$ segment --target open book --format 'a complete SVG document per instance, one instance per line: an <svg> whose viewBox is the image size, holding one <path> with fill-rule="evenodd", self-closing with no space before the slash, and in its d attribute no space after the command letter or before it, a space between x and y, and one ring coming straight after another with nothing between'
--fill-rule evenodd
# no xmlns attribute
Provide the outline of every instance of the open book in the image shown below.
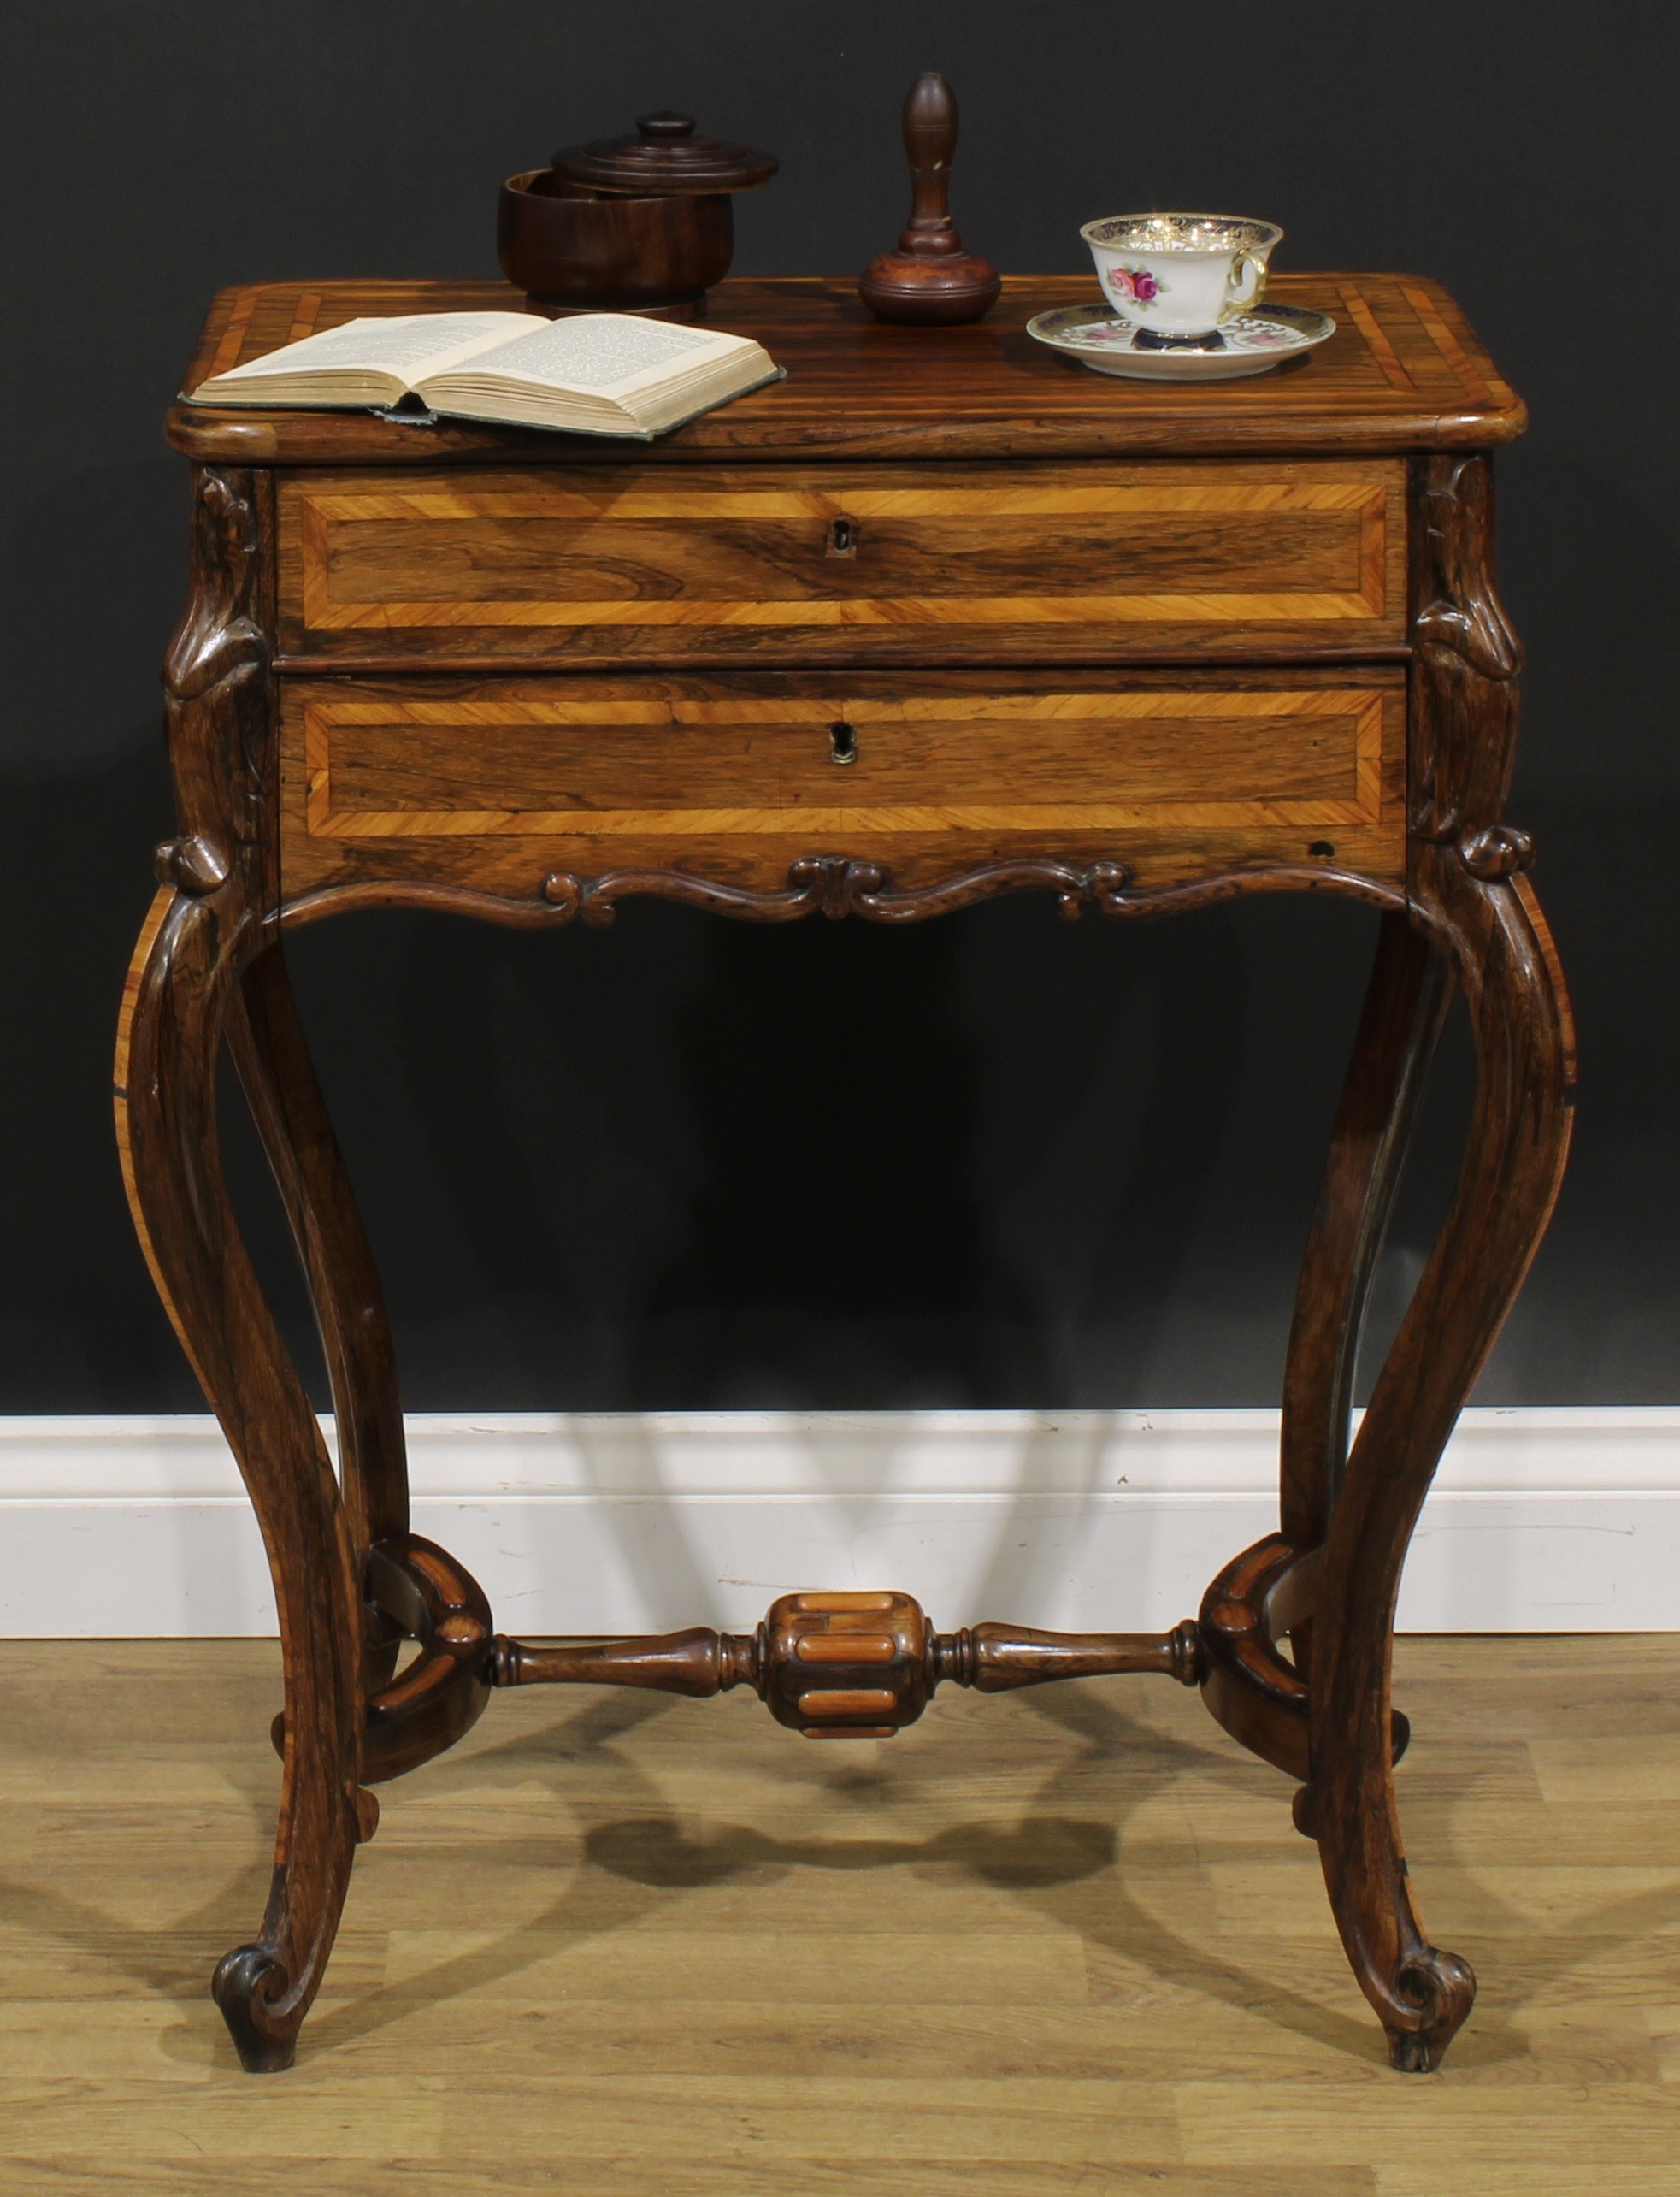
<svg viewBox="0 0 1680 2197"><path fill-rule="evenodd" d="M762 347L750 338L629 315L587 313L552 321L530 314L489 311L359 318L204 380L191 393L191 402L219 406L389 409L417 403L439 415L648 439L782 374Z"/></svg>

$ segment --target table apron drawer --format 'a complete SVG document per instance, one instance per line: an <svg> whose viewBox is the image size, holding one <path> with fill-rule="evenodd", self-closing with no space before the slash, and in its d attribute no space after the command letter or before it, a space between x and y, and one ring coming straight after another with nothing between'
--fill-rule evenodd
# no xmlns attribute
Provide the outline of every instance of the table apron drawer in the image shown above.
<svg viewBox="0 0 1680 2197"><path fill-rule="evenodd" d="M1292 656L1398 653L1406 638L1404 467L1400 460L1221 462L709 469L627 464L482 473L282 475L280 487L280 635L286 656L355 663L562 659L575 665L1092 662L1268 651Z"/></svg>
<svg viewBox="0 0 1680 2197"><path fill-rule="evenodd" d="M1261 865L1318 863L1398 883L1404 873L1405 677L1397 669L1361 672L924 674L390 680L291 678L282 682L282 871L288 901L323 887L375 880L432 881L518 897L536 896L553 872L592 877L628 868L671 869L766 890L781 886L795 859L834 854L884 863L900 883L920 885L981 863L1024 857L1121 861L1141 885Z"/></svg>

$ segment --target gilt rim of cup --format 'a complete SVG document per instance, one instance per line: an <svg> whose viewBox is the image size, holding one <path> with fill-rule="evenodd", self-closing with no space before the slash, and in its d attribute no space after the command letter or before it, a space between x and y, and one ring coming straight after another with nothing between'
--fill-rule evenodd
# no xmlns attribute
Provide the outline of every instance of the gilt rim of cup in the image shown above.
<svg viewBox="0 0 1680 2197"><path fill-rule="evenodd" d="M1261 219L1207 214L1164 211L1099 217L1081 226L1080 233L1085 242L1105 248L1187 254L1271 249L1285 233L1281 226ZM1135 233L1170 224L1210 233L1205 235L1143 235Z"/></svg>

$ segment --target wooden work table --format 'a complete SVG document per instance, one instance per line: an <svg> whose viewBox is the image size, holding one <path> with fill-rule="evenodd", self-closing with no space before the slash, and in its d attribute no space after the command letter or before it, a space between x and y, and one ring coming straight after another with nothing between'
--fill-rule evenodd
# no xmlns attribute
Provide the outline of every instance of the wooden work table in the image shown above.
<svg viewBox="0 0 1680 2197"><path fill-rule="evenodd" d="M1448 297L1421 278L1327 275L1279 280L1273 294L1336 317L1324 349L1262 378L1190 387L1113 380L1069 366L1023 334L1031 313L1088 296L1089 281L1013 278L985 323L943 330L877 325L844 282L730 281L712 294L716 323L759 337L789 375L651 445L344 413L172 410L170 440L195 464L192 590L164 673L180 820L127 983L115 1084L133 1210L162 1295L239 1462L273 1562L285 1657L284 1787L273 1893L258 1936L221 1962L214 1988L248 2068L284 2067L327 1961L357 1845L378 1822L371 1788L452 1745L499 1686L540 1681L755 1692L790 1729L827 1739L900 1730L942 1683L992 1692L1072 1675L1155 1670L1198 1687L1222 1725L1296 1781L1295 1823L1317 1842L1342 1942L1403 2070L1432 2069L1471 2008L1474 1976L1424 1936L1406 1884L1390 1772L1407 1734L1388 1684L1394 1602L1406 1548L1438 1458L1542 1233L1565 1162L1572 1075L1568 1005L1518 830L1505 824L1519 653L1493 587L1490 453L1525 417ZM297 1019L280 944L284 930L368 905L427 906L530 927L609 922L621 900L652 894L737 919L920 921L1015 889L1052 892L1065 912L1129 918L1262 890L1352 895L1383 912L1374 968L1306 1254L1285 1378L1279 1528L1215 1580L1198 1615L1164 1634L1052 1635L993 1622L940 1634L902 1593L785 1595L757 1632L545 1647L498 1635L485 1596L445 1552L411 1534L395 1361L380 1287ZM1424 1074L1455 989L1477 1039L1478 1084L1459 1192L1352 1441L1353 1373L1369 1282ZM339 1432L342 1485L236 1230L217 1159L215 1067L227 1043L286 1202L323 1334ZM351 316L519 304L498 284L329 282L248 286L215 301L186 383Z"/></svg>

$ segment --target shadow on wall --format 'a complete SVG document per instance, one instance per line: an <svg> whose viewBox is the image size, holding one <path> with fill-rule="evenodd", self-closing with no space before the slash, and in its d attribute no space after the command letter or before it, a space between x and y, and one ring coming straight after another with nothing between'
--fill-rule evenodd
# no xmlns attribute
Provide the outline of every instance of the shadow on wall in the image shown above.
<svg viewBox="0 0 1680 2197"><path fill-rule="evenodd" d="M1176 1305L1176 1272L1202 1223L1237 1095L1251 959L1223 910L1141 936L1021 901L900 933L815 923L760 931L650 905L626 910L610 932L526 937L410 918L380 918L341 950L307 933L293 950L336 1111L386 1261L399 1326L428 1338L408 1360L410 1405L448 1409L480 1396L511 1409L882 1408L1106 1399L1135 1393ZM1284 1170L1303 1230L1315 1160Z"/></svg>
<svg viewBox="0 0 1680 2197"><path fill-rule="evenodd" d="M24 508L0 555L0 680L8 706L0 767L21 783L82 785L90 821L104 812L103 773L143 758L163 784L157 667L186 597L188 482L180 462L162 454L156 461L104 467L56 480ZM134 875L148 881L148 842L138 836L128 842ZM97 891L122 870L94 871L77 861L77 882ZM145 554L144 544L167 544L165 554Z"/></svg>
<svg viewBox="0 0 1680 2197"><path fill-rule="evenodd" d="M587 1529L602 1545L595 1594L601 1606L563 1620L585 1631L651 1629L678 1622L751 1630L775 1595L815 1585L877 1587L885 1580L923 1597L929 1615L944 1628L998 1615L1045 1625L1114 1622L1112 1596L1082 1576L1081 1557L1103 1527L1112 1558L1116 1518L1096 1516L1105 1495L1113 1511L1115 1460L1128 1452L1121 1415L1078 1414L1058 1425L1043 1415L1012 1414L1000 1425L907 1414L791 1418L772 1430L725 1422L714 1434L658 1419L578 1415L563 1422L563 1441L590 1495ZM1204 1581L1184 1576L1184 1535L1158 1503L1128 1503L1123 1529L1128 1622L1144 1599L1152 1624L1161 1608L1194 1608ZM498 1539L519 1538L527 1573L546 1582L561 1568L539 1545L560 1521L534 1506L498 1521ZM697 1496L697 1479L740 1484L736 1501ZM728 1464L707 1475L702 1460L709 1450L734 1452ZM498 1603L498 1621L516 1631L520 1620Z"/></svg>
<svg viewBox="0 0 1680 2197"><path fill-rule="evenodd" d="M1124 1306L1129 1359L1111 1368L1121 1393L1148 1362L1155 1326L1231 1101L1231 1079L1209 1054L1221 1019L1240 1012L1241 969L1228 930L1206 924L1164 965L1142 966L1090 919L1074 935L1042 905L989 926L942 922L911 935L867 930L720 939L713 997L685 1019L680 1042L707 1167L686 1240L665 1258L647 1293L635 1389L716 1403L881 1400L896 1406L1066 1394L1070 1371L1058 1328ZM1126 1067L1141 1053L1153 1071L1134 1080Z"/></svg>
<svg viewBox="0 0 1680 2197"><path fill-rule="evenodd" d="M149 848L170 829L172 806L157 726L148 723L124 759L48 781L11 785L3 794L12 874L6 951L0 957L0 1022L9 1037L8 1072L0 1078L0 1146L9 1156L0 1179L0 1236L8 1248L0 1274L0 1410L203 1409L203 1401L156 1299L126 1213L110 1108L112 1055L124 972L152 891Z"/></svg>
<svg viewBox="0 0 1680 2197"><path fill-rule="evenodd" d="M303 936L291 950L329 1092L387 1278L410 1407L595 1410L1254 1404L1274 1402L1297 1261L1370 943L1364 912L1259 901L1152 927L1059 921L1048 904L1023 898L903 932L818 923L761 931L649 904L627 909L612 931L524 936L404 914L351 919ZM123 968L152 888L147 854L171 820L153 688L131 695L97 657L25 727L39 761L9 793L14 888L1 983L15 1066L0 1090L9 1265L0 1280L0 1409L195 1410L202 1403L150 1289L123 1208L108 1112L110 1046ZM1680 1035L1654 1005L1654 944L1667 935L1671 806L1518 801L1543 850L1539 880L1581 1007L1584 1089L1575 1154L1553 1230L1477 1399L1480 1402L1671 1401L1678 1231L1680 1166L1670 1123ZM1449 1064L1402 1200L1378 1290L1377 1326L1393 1323L1458 1165L1465 1066ZM259 1156L229 1108L230 1171L299 1359L315 1365L312 1330ZM150 473L109 475L113 525Z"/></svg>
<svg viewBox="0 0 1680 2197"><path fill-rule="evenodd" d="M172 824L156 665L180 607L186 570L183 470L162 452L156 460L69 473L27 503L0 549L0 763L9 869L4 954L0 954L0 1023L8 1036L8 1072L0 1080L0 1135L8 1160L0 1184L0 1410L192 1408L197 1393L155 1299L125 1217L111 1129L109 1063L124 968L153 889L149 852ZM39 461L39 447L20 438L13 478ZM144 556L138 545L169 542L167 557Z"/></svg>

